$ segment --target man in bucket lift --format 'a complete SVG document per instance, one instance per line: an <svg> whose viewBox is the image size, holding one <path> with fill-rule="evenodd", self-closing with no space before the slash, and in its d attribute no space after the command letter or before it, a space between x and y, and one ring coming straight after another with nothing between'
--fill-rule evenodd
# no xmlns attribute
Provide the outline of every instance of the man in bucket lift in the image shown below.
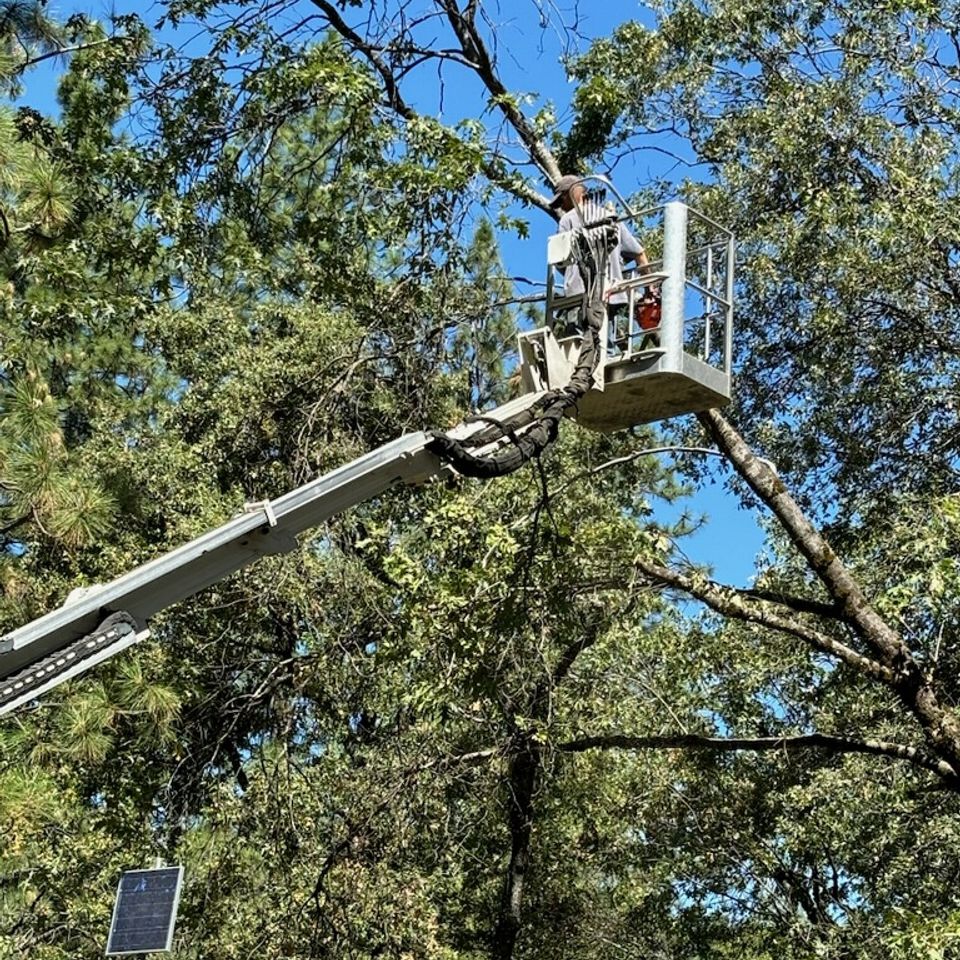
<svg viewBox="0 0 960 960"><path fill-rule="evenodd" d="M579 177L565 174L557 182L551 204L555 210L558 206L563 212L558 223L558 232L578 229L585 224L599 222L610 216L600 203L589 198L587 189ZM645 273L649 261L643 247L630 232L624 223L617 222L617 233L607 259L606 286L618 285L623 279L623 266L625 261L632 261ZM607 297L609 353L617 352L616 335L618 324L622 330L628 330L628 294L620 290ZM564 297L583 293L585 288L577 264L569 264L564 271ZM656 296L648 289L639 305L640 311Z"/></svg>

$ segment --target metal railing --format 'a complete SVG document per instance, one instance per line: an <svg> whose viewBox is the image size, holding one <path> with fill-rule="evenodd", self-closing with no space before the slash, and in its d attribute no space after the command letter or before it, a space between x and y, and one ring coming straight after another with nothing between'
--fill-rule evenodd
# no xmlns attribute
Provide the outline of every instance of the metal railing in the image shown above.
<svg viewBox="0 0 960 960"><path fill-rule="evenodd" d="M679 202L634 211L605 177L584 177L584 182L597 181L617 199L617 212L609 212L611 203L595 197L590 209L605 207L609 214L599 223L586 222L581 215L581 230L597 229L604 225L624 225L643 243L649 262L622 270L623 280L606 288L606 298L622 295L625 301L609 312L610 331L609 345L620 353L607 362L661 354L677 354L682 351L730 374L732 364L735 244L732 232L699 212ZM583 293L566 295L555 279L558 266L551 264L548 269L547 290L547 322L559 340L578 334L579 311L583 308Z"/></svg>
<svg viewBox="0 0 960 960"><path fill-rule="evenodd" d="M732 232L694 209L687 207L686 233L688 246L684 266L684 349L708 363L722 368L727 375L731 373L733 342L735 256L735 242Z"/></svg>

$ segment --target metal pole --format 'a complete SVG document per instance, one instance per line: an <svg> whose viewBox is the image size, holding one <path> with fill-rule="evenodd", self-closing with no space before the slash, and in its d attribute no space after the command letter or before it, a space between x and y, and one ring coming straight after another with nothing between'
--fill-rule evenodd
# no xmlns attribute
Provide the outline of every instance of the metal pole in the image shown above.
<svg viewBox="0 0 960 960"><path fill-rule="evenodd" d="M661 346L665 349L666 359L678 365L683 348L685 308L687 207L684 203L673 201L664 206L664 231L663 268L667 276L662 284L661 327Z"/></svg>
<svg viewBox="0 0 960 960"><path fill-rule="evenodd" d="M548 265L548 271L546 285L545 324L551 330L555 329L553 313L553 302L555 295L554 291L555 279L555 269L553 265Z"/></svg>
<svg viewBox="0 0 960 960"><path fill-rule="evenodd" d="M726 282L726 296L727 304L725 308L724 349L724 370L728 377L732 374L732 353L734 308L733 304L734 288L735 238L731 235L727 245Z"/></svg>
<svg viewBox="0 0 960 960"><path fill-rule="evenodd" d="M713 297L708 293L705 297L704 337L703 356L704 361L709 362L711 343L711 321L713 305ZM711 243L707 246L706 257L706 269L705 286L708 291L712 291L713 277L713 247Z"/></svg>

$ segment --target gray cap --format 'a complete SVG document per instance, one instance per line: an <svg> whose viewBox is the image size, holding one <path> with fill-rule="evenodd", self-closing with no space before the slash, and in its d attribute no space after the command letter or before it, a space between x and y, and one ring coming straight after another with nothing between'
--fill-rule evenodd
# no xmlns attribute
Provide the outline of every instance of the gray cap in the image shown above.
<svg viewBox="0 0 960 960"><path fill-rule="evenodd" d="M575 175L562 175L554 186L555 192L553 197L550 202L550 207L555 207L559 205L564 197L571 188L579 182L581 178Z"/></svg>

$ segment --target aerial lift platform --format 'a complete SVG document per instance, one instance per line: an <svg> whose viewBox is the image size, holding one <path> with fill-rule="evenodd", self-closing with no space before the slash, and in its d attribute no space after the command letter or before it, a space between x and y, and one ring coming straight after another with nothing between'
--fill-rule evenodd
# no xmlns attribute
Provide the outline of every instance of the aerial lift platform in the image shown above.
<svg viewBox="0 0 960 960"><path fill-rule="evenodd" d="M419 432L405 435L278 498L247 505L244 512L211 531L107 583L73 591L62 606L0 638L0 715L9 713L148 636L150 618L265 556L295 550L299 534L397 485L419 484L455 471L433 448L435 435ZM642 235L649 250L659 254L642 272L629 273L616 289L627 294L628 308L622 328L612 332L615 357L600 349L590 387L569 414L583 427L604 432L722 405L730 400L734 245L731 233L680 203L634 213L605 178L583 178L610 192L620 206L605 201L604 223L582 222L581 231L595 232L623 223ZM478 454L517 442L514 429L486 443L490 424L515 422L561 390L574 372L583 334L569 334L569 318L584 308L584 296L565 296L552 274L571 260L571 238L558 233L550 241L545 327L519 334L523 395L446 433L446 438L465 443L479 440ZM661 294L660 320L655 327L640 324L638 309L653 289ZM599 343L609 342L605 319Z"/></svg>
<svg viewBox="0 0 960 960"><path fill-rule="evenodd" d="M730 402L733 335L733 306L735 244L732 232L679 201L635 212L606 178L594 176L581 180L596 199L586 209L607 214L600 222L582 222L581 230L599 230L609 223L625 225L653 255L644 269L626 270L622 283L605 287L604 296L620 293L626 296L626 316L617 322L617 330L603 330L600 343L613 345L614 350L602 351L594 376L594 389L583 397L574 415L579 425L602 432L613 432L630 426L723 406ZM569 264L574 253L571 232L555 234L548 243L548 267L545 327L520 334L521 373L525 389L531 392L553 388L569 380L580 338L568 332L570 315L583 308L584 293L566 297L556 281L556 272ZM645 322L645 308L654 297L658 302L658 322L654 327Z"/></svg>

